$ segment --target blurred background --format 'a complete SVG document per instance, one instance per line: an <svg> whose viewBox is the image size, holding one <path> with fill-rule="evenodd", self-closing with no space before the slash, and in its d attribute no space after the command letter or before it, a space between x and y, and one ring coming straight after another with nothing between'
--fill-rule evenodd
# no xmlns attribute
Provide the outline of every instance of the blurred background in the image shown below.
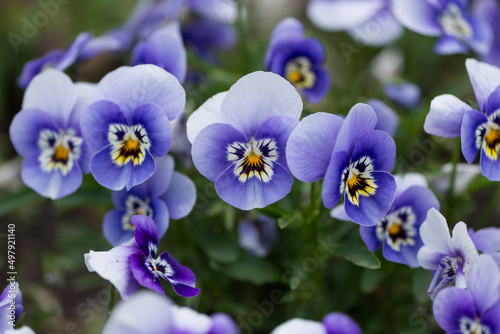
<svg viewBox="0 0 500 334"><path fill-rule="evenodd" d="M334 220L324 207L302 221L294 220L294 211L309 204L309 184L295 182L292 192L283 200L265 209L243 212L231 207L218 198L212 184L193 169L189 157L180 153L174 154L177 169L191 177L197 186L198 200L193 212L185 219L173 221L159 249L168 250L182 263L192 268L202 291L198 297L186 300L170 295L178 304L191 306L204 313L226 312L237 321L243 333L268 333L277 325L293 317L321 320L324 314L334 311L346 312L357 321L366 333L439 333L426 292L431 277L429 272L385 261L380 252L374 256L366 250L359 236L357 225ZM2 254L6 254L7 224L16 224L16 264L25 310L20 322L30 326L38 333L98 333L104 321L109 302L109 283L87 270L82 255L90 250L109 250L110 246L102 235L102 218L112 207L110 192L97 184L90 175L84 176L84 184L76 193L58 201L45 199L23 185L19 176L21 161L10 143L8 129L13 117L21 108L23 91L15 84L25 62L43 55L50 50L66 47L83 30L99 35L124 23L135 4L136 0L61 0L57 13L14 47L8 34L22 35L23 26L42 10L46 1L0 0L0 173L0 245ZM320 39L327 50L327 64L333 83L327 98L317 105L306 103L303 116L318 111L345 115L355 103L376 97L391 105L401 118L396 134L397 154L395 172L419 172L427 177L450 224L462 220L475 229L498 225L500 191L497 185L466 169L459 176L455 194L450 198L447 193L450 169L442 166L451 160L456 141L432 137L424 133L423 124L431 99L440 94L453 94L465 101L473 101L474 97L464 65L466 56L437 56L432 51L434 39L407 32L389 51L403 57L380 58L381 49L367 47L356 43L345 33L328 33L315 28L305 17L306 0L247 0L239 4L247 9L245 23L237 23L238 42L232 49L217 53L216 65L207 63L188 48L188 62L192 79L186 81L187 101L186 112L190 113L215 93L226 90L241 76L264 68L264 58L272 29L279 21L288 16L296 17L304 23L307 35ZM266 257L252 257L238 243L238 222L255 218L264 213L288 228L280 229ZM401 78L417 84L422 92L422 103L411 110L404 110L388 99L377 75L380 71L396 71ZM96 82L111 69L131 63L129 58L103 55L65 71L76 81ZM358 255L354 260L342 252L348 247ZM6 256L0 256L1 273L6 273ZM316 256L319 250L332 251L326 258Z"/></svg>

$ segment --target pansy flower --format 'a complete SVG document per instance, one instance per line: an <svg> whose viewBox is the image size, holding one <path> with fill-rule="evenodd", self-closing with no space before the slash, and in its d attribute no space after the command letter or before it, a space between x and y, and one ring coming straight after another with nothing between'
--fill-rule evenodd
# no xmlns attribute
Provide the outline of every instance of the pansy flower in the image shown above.
<svg viewBox="0 0 500 334"><path fill-rule="evenodd" d="M337 312L326 314L321 322L296 318L289 320L275 328L270 334L300 334L304 333L313 334L361 334L362 332L359 326L352 318L345 314Z"/></svg>
<svg viewBox="0 0 500 334"><path fill-rule="evenodd" d="M402 25L411 30L423 35L434 36L439 36L440 38L433 50L438 54L445 54L468 53L470 48L481 55L489 52L492 42L492 32L488 24L481 19L469 13L468 8L468 0L414 0L410 1L404 0L394 0L392 6L394 15Z"/></svg>
<svg viewBox="0 0 500 334"><path fill-rule="evenodd" d="M491 255L494 260L500 265L500 228L492 227L488 227L477 231L473 231L470 227L468 231L471 238L477 250L483 253Z"/></svg>
<svg viewBox="0 0 500 334"><path fill-rule="evenodd" d="M390 83L384 83L384 90L387 97L398 106L404 109L412 109L416 108L419 104L421 100L421 91L419 87L415 84L411 82L403 81L404 82Z"/></svg>
<svg viewBox="0 0 500 334"><path fill-rule="evenodd" d="M467 231L467 226L462 222L457 223L453 230L453 235L451 238L449 232L447 223L445 219L435 208L429 210L426 220L420 225L420 235L424 244L419 251L417 256L419 264L424 268L434 271L432 282L427 292L433 301L437 294L444 288L453 284L461 288L466 288L466 282L465 278L470 272L478 256L477 250Z"/></svg>
<svg viewBox="0 0 500 334"><path fill-rule="evenodd" d="M49 69L35 77L27 88L23 101L22 110L15 116L9 129L11 140L16 150L24 159L21 174L22 179L25 184L43 196L53 199L58 199L76 191L82 183L82 173L89 173L89 149L87 143L83 138L80 128L80 116L84 111L89 102L92 93L94 89L94 85L83 83L74 84L66 74L53 69Z"/></svg>
<svg viewBox="0 0 500 334"><path fill-rule="evenodd" d="M172 74L178 79L180 83L184 82L187 70L187 64L186 51L182 39L178 22L173 22L160 28L152 33L146 40L141 41L135 45L132 55L132 65L147 64L154 64L164 69L168 72Z"/></svg>
<svg viewBox="0 0 500 334"><path fill-rule="evenodd" d="M22 294L19 288L19 284L16 282L12 284L9 283L6 287L2 292L0 296L0 319L2 319L0 322L0 333L4 333L9 330L13 330L13 326L9 323L14 323L21 315L23 311L22 298Z"/></svg>
<svg viewBox="0 0 500 334"><path fill-rule="evenodd" d="M81 120L82 129L84 136L95 152L91 161L91 170L96 181L106 188L117 191L125 188L129 189L147 180L155 171L155 162L153 157L162 157L168 152L172 139L172 131L170 122L179 116L185 105L185 93L179 82L173 75L154 65L139 65L134 67L122 67L106 75L97 85L92 104L88 107Z"/></svg>
<svg viewBox="0 0 500 334"><path fill-rule="evenodd" d="M193 143L192 154L194 164L200 173L215 183L216 190L221 199L242 210L264 207L279 200L290 192L293 180L289 172L285 153L288 137L297 124L302 110L302 101L294 87L283 78L273 73L263 72L255 72L244 77L234 84L227 93L219 93L206 102L189 117L187 125L188 138Z"/></svg>
<svg viewBox="0 0 500 334"><path fill-rule="evenodd" d="M150 334L154 333L171 334L238 334L238 329L236 323L227 315L223 313L216 313L210 316L201 314L190 308L177 306L169 299L147 291L142 291L126 302L122 302L116 306L108 320L105 324L102 331L103 334Z"/></svg>
<svg viewBox="0 0 500 334"><path fill-rule="evenodd" d="M194 206L196 199L196 189L194 183L186 176L178 172L174 171L174 160L170 155L156 160L156 171L151 178L139 185L133 187L129 190L122 190L118 192L112 192L112 197L115 209L107 213L104 219L103 226L103 232L105 237L113 246L117 246L126 242L134 237L135 226L131 224L130 220L132 216L141 214L151 217L157 224L159 238L161 239L165 233L169 225L169 218L174 219L180 219L188 215Z"/></svg>
<svg viewBox="0 0 500 334"><path fill-rule="evenodd" d="M259 215L256 219L243 221L238 224L238 242L240 246L247 251L250 255L258 257L265 257L268 253L270 249L276 241L277 237L277 221L265 215Z"/></svg>
<svg viewBox="0 0 500 334"><path fill-rule="evenodd" d="M468 58L466 65L477 101L479 111L474 109L454 96L450 95L442 95L435 98L431 103L430 111L426 118L424 128L427 133L442 137L461 137L462 152L468 163L473 163L480 150L480 162L482 174L492 181L500 181L500 162L499 158L500 142L500 68Z"/></svg>
<svg viewBox="0 0 500 334"><path fill-rule="evenodd" d="M395 200L386 216L378 221L376 226L370 227L360 226L360 235L370 251L375 251L382 246L383 254L386 259L398 263L405 264L413 268L418 267L417 253L423 244L419 231L420 226L426 218L428 210L432 208L439 210L440 206L438 200L431 190L427 188L427 183L424 177L418 174L408 174L403 177L396 176L397 190Z"/></svg>
<svg viewBox="0 0 500 334"><path fill-rule="evenodd" d="M326 57L325 49L319 40L312 38L306 38L304 35L304 29L300 21L293 18L286 18L277 25L272 34L270 43L267 51L265 63L266 69L282 76L295 86L298 91L302 93L312 103L317 103L321 101L328 91L331 83L330 76L324 65Z"/></svg>
<svg viewBox="0 0 500 334"><path fill-rule="evenodd" d="M493 259L489 255L483 254L478 258L467 279L467 290L456 287L448 287L438 294L433 305L433 310L434 316L440 327L448 333L483 334L495 334L500 332L500 269Z"/></svg>
<svg viewBox="0 0 500 334"><path fill-rule="evenodd" d="M322 29L329 31L346 31L354 39L358 42L371 46L380 46L389 44L395 41L402 35L403 29L394 17L391 11L390 4L390 0L311 0L308 4L307 11L307 15L313 24Z"/></svg>
<svg viewBox="0 0 500 334"><path fill-rule="evenodd" d="M473 13L482 19L489 24L492 30L493 34L493 42L489 52L487 54L481 55L480 59L483 61L496 66L500 66L500 25L497 23L500 22L500 4L495 0L475 0L473 3Z"/></svg>
<svg viewBox="0 0 500 334"><path fill-rule="evenodd" d="M292 133L287 144L287 161L294 176L303 182L314 182L323 178L322 200L325 206L331 209L343 198L347 216L353 221L361 225L372 226L385 216L392 204L396 191L396 184L393 176L388 172L392 167L395 157L395 145L393 139L385 132L374 129L377 123L377 118L373 109L365 104L358 104L353 107L344 120L336 115L321 113L316 113L304 118Z"/></svg>
<svg viewBox="0 0 500 334"><path fill-rule="evenodd" d="M158 255L159 236L156 223L150 218L144 215L131 216L131 222L135 227L135 240L133 244L118 246L107 252L97 252L91 251L85 255L85 262L90 272L96 271L101 277L110 281L117 289L123 299L127 299L138 290L140 285L164 295L164 292L160 280L164 279L170 283L177 294L184 297L193 297L199 293L199 289L195 288L195 276L191 269L182 265L166 251Z"/></svg>

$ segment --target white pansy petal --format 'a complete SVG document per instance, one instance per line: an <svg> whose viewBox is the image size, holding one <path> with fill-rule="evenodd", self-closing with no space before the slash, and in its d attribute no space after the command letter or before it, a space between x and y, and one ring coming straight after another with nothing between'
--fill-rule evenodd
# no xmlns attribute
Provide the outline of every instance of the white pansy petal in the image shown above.
<svg viewBox="0 0 500 334"><path fill-rule="evenodd" d="M427 247L435 253L448 254L451 252L449 246L451 239L448 226L445 218L439 211L433 208L428 211L427 219L422 223L420 229L420 233L422 240Z"/></svg>
<svg viewBox="0 0 500 334"><path fill-rule="evenodd" d="M312 334L326 334L326 330L323 324L315 321L307 320L296 318L294 318L280 325L273 330L270 334L305 334L303 333Z"/></svg>
<svg viewBox="0 0 500 334"><path fill-rule="evenodd" d="M186 127L187 129L187 135L190 142L193 143L196 137L200 131L209 125L215 123L222 123L223 121L221 110L222 102L226 96L228 92L223 92L215 95L210 98L205 102L196 110L192 113L187 121Z"/></svg>
<svg viewBox="0 0 500 334"><path fill-rule="evenodd" d="M479 105L480 111L484 111L483 108L486 104L490 95L491 95L500 84L500 68L494 66L483 62L478 61L474 59L466 59L466 66L470 79L472 86L474 90L478 105Z"/></svg>
<svg viewBox="0 0 500 334"><path fill-rule="evenodd" d="M450 243L450 248L453 252L461 257L463 262L463 271L466 276L468 274L472 266L479 256L476 248L473 242L468 233L466 224L462 222L458 222L455 226L452 233L452 237Z"/></svg>

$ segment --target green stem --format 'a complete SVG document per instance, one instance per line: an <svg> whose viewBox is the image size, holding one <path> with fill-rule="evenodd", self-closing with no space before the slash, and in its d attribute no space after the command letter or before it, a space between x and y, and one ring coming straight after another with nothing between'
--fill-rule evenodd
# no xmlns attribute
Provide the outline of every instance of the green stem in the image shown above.
<svg viewBox="0 0 500 334"><path fill-rule="evenodd" d="M455 141L455 145L452 158L452 169L450 177L450 183L448 196L447 201L448 216L447 214L448 221L453 221L452 217L453 213L454 192L455 186L456 177L457 165L459 161L460 155L461 150L460 139L456 138Z"/></svg>

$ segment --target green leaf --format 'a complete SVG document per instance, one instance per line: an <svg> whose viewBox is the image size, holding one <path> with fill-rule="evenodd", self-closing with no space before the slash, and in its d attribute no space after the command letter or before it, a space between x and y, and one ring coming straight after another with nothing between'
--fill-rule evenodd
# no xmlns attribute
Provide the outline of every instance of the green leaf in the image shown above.
<svg viewBox="0 0 500 334"><path fill-rule="evenodd" d="M283 216L278 219L278 226L282 229L286 228L289 225L300 220L300 214L298 213L296 213L292 215L291 214Z"/></svg>
<svg viewBox="0 0 500 334"><path fill-rule="evenodd" d="M356 243L345 243L340 246L338 251L342 257L356 265L362 267L369 269L377 269L381 267L381 264L379 259L363 245Z"/></svg>
<svg viewBox="0 0 500 334"><path fill-rule="evenodd" d="M383 271L381 270L364 270L362 275L361 278L360 286L361 290L363 293L368 294L374 292L380 284L385 276Z"/></svg>
<svg viewBox="0 0 500 334"><path fill-rule="evenodd" d="M250 282L256 285L260 285L279 281L281 277L281 274L274 264L263 259L257 258L247 257L240 259L234 263L223 267L222 270L226 275L235 279Z"/></svg>

